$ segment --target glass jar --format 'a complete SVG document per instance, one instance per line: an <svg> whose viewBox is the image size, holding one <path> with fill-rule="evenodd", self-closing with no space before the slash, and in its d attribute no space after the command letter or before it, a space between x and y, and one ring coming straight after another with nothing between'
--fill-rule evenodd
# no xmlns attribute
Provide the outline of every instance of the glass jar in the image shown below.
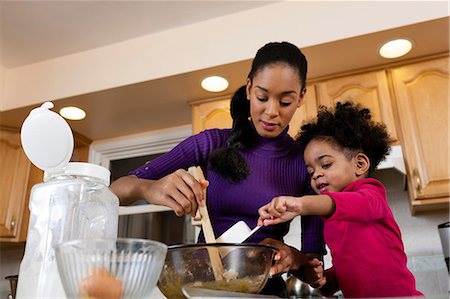
<svg viewBox="0 0 450 299"><path fill-rule="evenodd" d="M66 298L58 272L55 257L55 245L66 241L78 239L117 238L119 199L109 190L110 171L98 165L86 163L70 162L63 172L44 175L44 183L37 184L32 188L29 205L30 211L30 219L24 257L20 265L17 298Z"/></svg>

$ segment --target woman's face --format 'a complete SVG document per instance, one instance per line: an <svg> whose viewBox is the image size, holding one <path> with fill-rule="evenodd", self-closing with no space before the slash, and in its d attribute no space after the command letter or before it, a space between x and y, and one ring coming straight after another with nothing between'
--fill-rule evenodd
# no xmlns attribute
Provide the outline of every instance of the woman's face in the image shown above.
<svg viewBox="0 0 450 299"><path fill-rule="evenodd" d="M248 79L247 86L247 97L250 102L250 113L252 121L259 135L268 138L273 138L279 135L289 124L296 110L300 106L304 91L302 94L300 79L298 73L288 65L284 63L276 63L265 67L255 74L251 83Z"/></svg>

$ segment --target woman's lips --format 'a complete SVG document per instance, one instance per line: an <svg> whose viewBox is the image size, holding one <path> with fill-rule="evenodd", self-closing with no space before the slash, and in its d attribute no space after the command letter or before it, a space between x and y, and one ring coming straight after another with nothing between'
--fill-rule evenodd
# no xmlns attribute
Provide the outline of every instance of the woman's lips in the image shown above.
<svg viewBox="0 0 450 299"><path fill-rule="evenodd" d="M261 125L262 126L264 130L271 131L275 130L277 125L276 124L263 121L260 121Z"/></svg>

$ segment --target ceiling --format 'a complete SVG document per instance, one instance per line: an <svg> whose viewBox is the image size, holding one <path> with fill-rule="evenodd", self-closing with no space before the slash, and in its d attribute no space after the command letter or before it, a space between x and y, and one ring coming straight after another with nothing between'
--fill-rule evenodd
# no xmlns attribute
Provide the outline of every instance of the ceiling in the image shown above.
<svg viewBox="0 0 450 299"><path fill-rule="evenodd" d="M7 68L11 68L91 49L166 30L223 16L273 3L278 1L189 1L183 0L175 1L171 0L159 1L152 0L148 1L87 1L83 0L73 1L45 1L16 0L12 1L0 1L1 25L1 64Z"/></svg>
<svg viewBox="0 0 450 299"><path fill-rule="evenodd" d="M73 53L132 38L137 36L167 29L270 3L262 1L234 1L140 2L84 2L64 1L58 2L59 14L55 10L55 2L35 2L42 5L33 7L29 1L27 5L7 6L13 3L22 2L1 2L3 16L2 27L2 65L12 67ZM67 105L79 106L87 111L87 118L81 121L68 121L73 130L93 140L98 140L188 124L192 122L189 102L228 95L245 82L251 61L246 60L164 78L62 99L55 100L55 110ZM314 46L302 49L309 61L309 78L313 80L345 72L371 67L379 67L407 60L412 60L432 54L449 52L449 17L425 22ZM380 43L395 37L410 37L414 42L414 49L404 57L392 60L383 59L376 54ZM226 91L218 93L210 93L201 89L199 85L201 79L212 74L226 77L231 83ZM35 105L6 111L0 112L0 124L19 128L29 112ZM94 22L101 25L98 31L92 30ZM123 3L133 3L133 9Z"/></svg>

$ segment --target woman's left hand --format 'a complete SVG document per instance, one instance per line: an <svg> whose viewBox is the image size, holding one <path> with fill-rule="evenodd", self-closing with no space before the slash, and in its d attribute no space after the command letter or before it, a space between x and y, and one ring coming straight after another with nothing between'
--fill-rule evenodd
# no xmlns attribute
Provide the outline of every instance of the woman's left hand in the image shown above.
<svg viewBox="0 0 450 299"><path fill-rule="evenodd" d="M268 245L279 249L274 258L275 262L272 266L270 270L270 275L272 276L284 273L289 271L293 262L293 254L292 250L297 250L287 245L281 241L269 238L263 240L260 244Z"/></svg>

